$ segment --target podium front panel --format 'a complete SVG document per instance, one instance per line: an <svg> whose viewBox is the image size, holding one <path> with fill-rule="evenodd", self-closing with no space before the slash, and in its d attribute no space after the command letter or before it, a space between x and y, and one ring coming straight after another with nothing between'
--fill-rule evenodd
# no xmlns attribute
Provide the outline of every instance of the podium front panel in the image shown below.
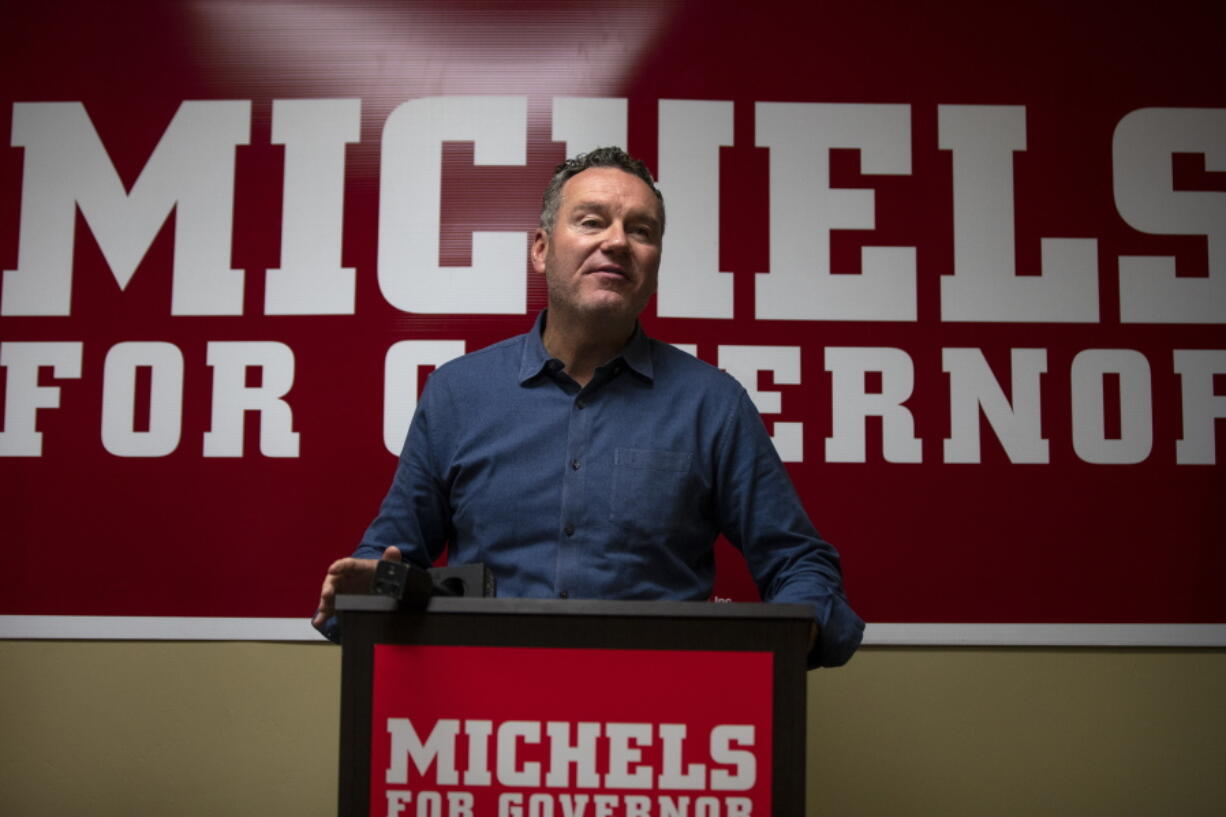
<svg viewBox="0 0 1226 817"><path fill-rule="evenodd" d="M784 605L435 598L427 611L394 611L388 599L345 596L340 602L343 637L340 809L341 815L423 815L485 817L597 817L714 817L804 813L804 661L810 618L807 607Z"/></svg>

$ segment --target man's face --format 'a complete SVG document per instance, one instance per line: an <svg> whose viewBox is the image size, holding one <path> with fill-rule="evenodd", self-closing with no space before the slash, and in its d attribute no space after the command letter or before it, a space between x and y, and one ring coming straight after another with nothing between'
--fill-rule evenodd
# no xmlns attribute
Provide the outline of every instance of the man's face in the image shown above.
<svg viewBox="0 0 1226 817"><path fill-rule="evenodd" d="M547 277L550 308L577 312L595 319L624 319L637 317L655 291L662 243L659 201L645 182L635 176L616 168L589 168L570 178L562 188L561 203L550 235L538 228L531 251L533 268Z"/></svg>

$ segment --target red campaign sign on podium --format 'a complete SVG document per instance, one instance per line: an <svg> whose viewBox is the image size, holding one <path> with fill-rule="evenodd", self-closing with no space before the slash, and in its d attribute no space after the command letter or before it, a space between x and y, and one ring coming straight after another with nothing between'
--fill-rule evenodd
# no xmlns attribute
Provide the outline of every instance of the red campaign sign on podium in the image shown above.
<svg viewBox="0 0 1226 817"><path fill-rule="evenodd" d="M374 817L409 815L528 817L583 815L590 817L656 817L667 814L712 817L762 817L771 814L773 663L772 653L645 650L427 646L378 644L374 647L370 814Z"/></svg>
<svg viewBox="0 0 1226 817"><path fill-rule="evenodd" d="M387 489L421 384L435 365L527 330L547 298L527 261L542 192L557 161L598 144L623 144L656 173L669 208L658 295L641 317L645 331L733 374L754 399L817 529L841 551L851 603L870 623L1206 624L1226 627L1226 92L1220 59L1226 12L1220 0L1130 4L818 3L664 0L648 3L519 2L198 2L186 3L10 2L0 35L0 285L0 549L9 583L0 600L0 636L63 635L73 620L117 621L103 636L133 637L127 617L163 621L158 637L180 637L192 621L289 622L305 637L326 566L352 551ZM715 597L755 601L758 592L733 548L720 540Z"/></svg>

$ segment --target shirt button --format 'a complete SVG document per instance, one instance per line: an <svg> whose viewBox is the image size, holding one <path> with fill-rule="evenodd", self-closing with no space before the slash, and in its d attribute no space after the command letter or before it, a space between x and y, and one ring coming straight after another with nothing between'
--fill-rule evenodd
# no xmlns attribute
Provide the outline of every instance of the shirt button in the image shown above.
<svg viewBox="0 0 1226 817"><path fill-rule="evenodd" d="M566 536L572 536L575 531L574 525L569 523L564 526L564 532Z"/></svg>
<svg viewBox="0 0 1226 817"><path fill-rule="evenodd" d="M586 402L583 400L579 400L575 402L578 409L584 409L586 406Z"/></svg>
<svg viewBox="0 0 1226 817"><path fill-rule="evenodd" d="M571 468L576 471L580 469L580 461L577 459L573 459L570 464Z"/></svg>

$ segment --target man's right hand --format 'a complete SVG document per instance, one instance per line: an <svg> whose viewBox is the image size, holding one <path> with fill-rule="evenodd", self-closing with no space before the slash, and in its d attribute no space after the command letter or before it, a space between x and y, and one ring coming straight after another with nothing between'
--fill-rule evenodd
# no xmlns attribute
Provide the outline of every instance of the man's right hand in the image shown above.
<svg viewBox="0 0 1226 817"><path fill-rule="evenodd" d="M318 630L335 614L335 598L337 594L368 593L372 585L378 559L360 559L351 557L338 560L329 567L324 580L318 607L311 624ZM380 559L389 561L402 562L402 556L397 547L388 547Z"/></svg>

